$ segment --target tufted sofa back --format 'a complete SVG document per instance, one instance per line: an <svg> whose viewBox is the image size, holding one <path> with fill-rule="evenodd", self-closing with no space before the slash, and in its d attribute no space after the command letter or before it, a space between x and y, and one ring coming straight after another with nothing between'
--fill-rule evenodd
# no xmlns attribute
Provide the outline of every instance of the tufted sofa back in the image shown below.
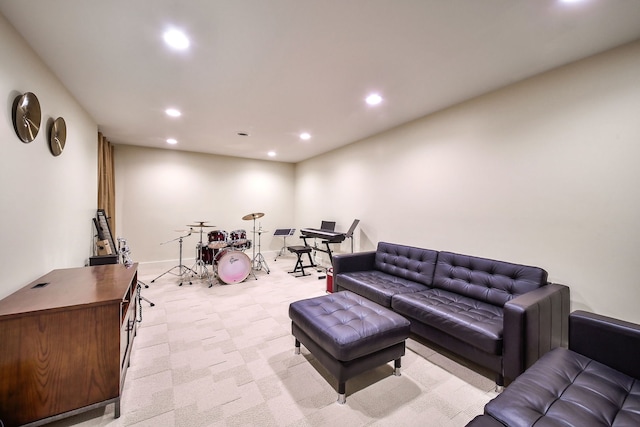
<svg viewBox="0 0 640 427"><path fill-rule="evenodd" d="M375 256L375 268L383 272L399 277L421 283L427 286L431 286L438 254L437 251L383 242L379 242Z"/></svg>
<svg viewBox="0 0 640 427"><path fill-rule="evenodd" d="M488 259L475 257L447 252L439 252L433 282L433 287L450 291L495 305L501 306L518 295L525 293L546 285L547 281L547 273L544 269Z"/></svg>

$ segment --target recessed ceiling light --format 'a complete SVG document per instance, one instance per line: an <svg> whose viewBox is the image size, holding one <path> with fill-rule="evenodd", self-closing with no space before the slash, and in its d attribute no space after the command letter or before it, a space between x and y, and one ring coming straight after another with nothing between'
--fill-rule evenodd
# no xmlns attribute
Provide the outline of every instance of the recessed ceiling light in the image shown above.
<svg viewBox="0 0 640 427"><path fill-rule="evenodd" d="M276 152L274 151L270 151L267 153L269 157L274 157L276 156Z"/></svg>
<svg viewBox="0 0 640 427"><path fill-rule="evenodd" d="M166 31L163 35L164 41L171 47L176 49L183 50L189 48L190 42L186 35L182 32L178 30L173 29Z"/></svg>
<svg viewBox="0 0 640 427"><path fill-rule="evenodd" d="M375 93L372 94L368 95L366 99L367 104L372 105L376 105L382 102L382 98L379 94Z"/></svg>
<svg viewBox="0 0 640 427"><path fill-rule="evenodd" d="M305 140L309 140L311 137L310 133L304 132L299 135L300 139Z"/></svg>
<svg viewBox="0 0 640 427"><path fill-rule="evenodd" d="M165 110L165 112L168 116L175 117L179 117L181 116L181 112L178 110L173 108L169 108Z"/></svg>
<svg viewBox="0 0 640 427"><path fill-rule="evenodd" d="M169 144L173 145L177 144L178 141L176 139L172 138L169 138L165 141Z"/></svg>

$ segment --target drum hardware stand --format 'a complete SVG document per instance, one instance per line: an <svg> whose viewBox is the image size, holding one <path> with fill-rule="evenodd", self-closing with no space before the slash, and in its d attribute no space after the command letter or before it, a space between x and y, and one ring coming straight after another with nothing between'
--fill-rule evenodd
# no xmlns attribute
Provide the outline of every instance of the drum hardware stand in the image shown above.
<svg viewBox="0 0 640 427"><path fill-rule="evenodd" d="M258 271L264 268L268 275L270 272L269 268L264 257L261 253L261 234L265 232L261 229L261 225L259 230L255 231L255 223L254 225L254 236L256 232L258 233L258 253L254 257L252 263L256 271ZM255 236L254 239L255 241ZM255 254L255 249L254 252Z"/></svg>
<svg viewBox="0 0 640 427"><path fill-rule="evenodd" d="M172 239L160 244L162 245L178 240L179 240L179 265L173 267L168 270L155 278L150 282L153 283L158 279L163 276L169 273L180 276L182 280L182 278L190 271L195 274L195 271L182 264L182 257L183 239L190 236L192 233L192 229L190 229L188 234L184 236L180 236L176 239ZM173 270L177 268L179 273L174 273ZM183 282L181 279L179 286L182 286ZM189 282L190 286L192 283L190 280Z"/></svg>
<svg viewBox="0 0 640 427"><path fill-rule="evenodd" d="M203 224L205 222L199 222L199 225L196 226L200 228L200 240L198 244L197 259L194 265L191 270L195 275L201 278L205 277L209 283L209 289L213 286L212 280L208 270L202 258L203 252L203 243L202 239L203 231L203 227L211 227Z"/></svg>
<svg viewBox="0 0 640 427"><path fill-rule="evenodd" d="M250 275L252 275L253 276L256 281L257 279L257 277L255 273L256 269L254 267L255 260L255 256L253 257L251 261L251 266ZM253 249L253 253L255 254L255 245L252 245ZM253 232L254 236L253 242L254 241L255 243L255 232Z"/></svg>
<svg viewBox="0 0 640 427"><path fill-rule="evenodd" d="M253 241L255 242L255 235L258 231L258 253L256 256L255 248L255 244L252 247L252 254L253 252L251 275L252 273L254 277L257 281L257 277L255 275L254 270L261 270L263 267L263 263L268 275L270 273L269 269L264 258L260 252L260 238L263 231L260 225L260 229L261 230L257 231L255 225L255 220L264 216L264 213L251 213L242 217L243 220L253 220L253 227L252 231L253 235ZM256 268L256 262L259 265Z"/></svg>
<svg viewBox="0 0 640 427"><path fill-rule="evenodd" d="M199 248L197 252L198 256L196 261L194 265L191 269L193 273L192 274L201 278L206 278L209 283L209 287L213 286L212 280L206 265L202 259L203 249L202 242L199 243Z"/></svg>

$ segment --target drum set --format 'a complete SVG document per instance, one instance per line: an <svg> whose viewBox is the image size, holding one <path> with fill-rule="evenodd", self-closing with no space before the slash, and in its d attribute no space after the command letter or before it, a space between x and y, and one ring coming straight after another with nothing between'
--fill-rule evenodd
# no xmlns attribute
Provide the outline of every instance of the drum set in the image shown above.
<svg viewBox="0 0 640 427"><path fill-rule="evenodd" d="M251 248L252 242L247 239L246 229L238 229L230 232L223 230L215 230L207 233L207 242L203 242L202 237L200 242L196 244L196 265L200 262L205 266L211 265L215 276L224 283L229 284L242 282L248 277L251 272L251 261L244 251ZM199 225L199 227L207 227L207 225Z"/></svg>
<svg viewBox="0 0 640 427"><path fill-rule="evenodd" d="M182 238L187 236L180 236L180 265L174 268L179 268L179 275L189 274L209 280L209 288L213 285L207 265L212 265L213 276L217 277L220 282L226 284L232 284L244 281L251 274L257 279L253 271L265 268L269 272L263 257L260 253L260 236L264 231L255 229L255 219L262 217L265 213L254 213L243 216L242 220L254 220L253 234L258 233L258 254L256 255L252 240L247 238L247 231L243 229L237 229L230 232L224 230L216 229L207 233L205 242L205 229L216 227L205 223L208 221L195 221L198 223L186 225L191 228L187 237L197 228L200 235L200 240L196 245L196 260L192 269L182 265ZM243 252L253 248L253 260ZM162 274L170 273L173 269Z"/></svg>

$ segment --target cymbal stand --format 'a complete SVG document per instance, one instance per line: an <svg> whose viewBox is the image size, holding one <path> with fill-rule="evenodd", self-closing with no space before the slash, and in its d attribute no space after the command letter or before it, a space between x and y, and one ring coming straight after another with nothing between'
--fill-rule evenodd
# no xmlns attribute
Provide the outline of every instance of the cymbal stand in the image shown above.
<svg viewBox="0 0 640 427"><path fill-rule="evenodd" d="M254 223L253 231L254 237L254 243L255 241L255 234L258 233L258 254L255 253L255 245L253 250L254 256L252 263L252 269L258 271L264 269L269 275L270 270L263 255L261 253L261 235L263 232L261 227L256 231L255 224L255 218L253 219Z"/></svg>
<svg viewBox="0 0 640 427"><path fill-rule="evenodd" d="M180 236L176 239L172 239L160 244L162 245L179 240L179 265L173 267L168 270L155 278L150 282L153 283L158 279L163 276L169 273L179 276L182 278L190 272L195 274L195 271L182 264L182 259L183 239L190 236L192 233L192 229L190 229L188 234L184 236ZM178 274L172 271L178 268ZM182 279L178 286L182 286L183 282ZM190 286L192 283L190 280L189 282Z"/></svg>
<svg viewBox="0 0 640 427"><path fill-rule="evenodd" d="M203 227L201 224L200 229L200 240L198 244L197 257L196 261L194 265L191 269L195 275L201 278L205 277L209 283L209 287L213 286L212 280L208 270L202 258L203 254Z"/></svg>

